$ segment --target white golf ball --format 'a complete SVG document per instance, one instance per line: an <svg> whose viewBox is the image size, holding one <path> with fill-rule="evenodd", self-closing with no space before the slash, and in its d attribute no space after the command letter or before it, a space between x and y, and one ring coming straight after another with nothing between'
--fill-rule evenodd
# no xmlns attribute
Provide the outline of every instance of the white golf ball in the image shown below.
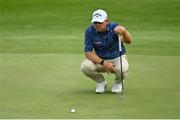
<svg viewBox="0 0 180 120"><path fill-rule="evenodd" d="M72 108L70 111L72 113L74 113L76 110Z"/></svg>

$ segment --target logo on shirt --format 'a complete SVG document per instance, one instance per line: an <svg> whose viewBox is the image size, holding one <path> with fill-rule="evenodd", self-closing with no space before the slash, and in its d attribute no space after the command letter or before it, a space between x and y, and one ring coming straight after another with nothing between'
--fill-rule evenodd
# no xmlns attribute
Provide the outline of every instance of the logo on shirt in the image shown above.
<svg viewBox="0 0 180 120"><path fill-rule="evenodd" d="M101 44L101 41L97 41L99 42L93 42L93 44Z"/></svg>
<svg viewBox="0 0 180 120"><path fill-rule="evenodd" d="M95 41L94 40L93 45L95 49L96 50L100 49L100 48L102 44L102 42L100 41Z"/></svg>

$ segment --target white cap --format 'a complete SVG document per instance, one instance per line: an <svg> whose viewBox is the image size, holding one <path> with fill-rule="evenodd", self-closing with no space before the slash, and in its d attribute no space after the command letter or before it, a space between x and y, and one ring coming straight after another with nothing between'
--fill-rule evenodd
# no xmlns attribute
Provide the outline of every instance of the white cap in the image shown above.
<svg viewBox="0 0 180 120"><path fill-rule="evenodd" d="M101 23L105 21L107 18L107 13L103 10L99 9L95 11L94 10L92 18L91 23L96 22L101 22Z"/></svg>

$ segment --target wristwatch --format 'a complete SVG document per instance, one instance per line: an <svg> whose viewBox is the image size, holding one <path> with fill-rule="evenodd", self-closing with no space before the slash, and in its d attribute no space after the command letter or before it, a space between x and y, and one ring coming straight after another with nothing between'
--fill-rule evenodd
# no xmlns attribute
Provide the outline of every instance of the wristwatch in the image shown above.
<svg viewBox="0 0 180 120"><path fill-rule="evenodd" d="M105 60L104 59L100 62L100 63L102 66Z"/></svg>

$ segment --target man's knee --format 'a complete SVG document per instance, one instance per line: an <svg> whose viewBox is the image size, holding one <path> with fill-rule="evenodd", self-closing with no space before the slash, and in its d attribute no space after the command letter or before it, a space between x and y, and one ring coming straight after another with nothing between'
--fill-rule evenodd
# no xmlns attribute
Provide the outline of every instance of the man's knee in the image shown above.
<svg viewBox="0 0 180 120"><path fill-rule="evenodd" d="M95 66L93 62L87 59L85 59L81 65L81 68L82 72L86 74L87 72L94 71L95 70Z"/></svg>
<svg viewBox="0 0 180 120"><path fill-rule="evenodd" d="M123 66L122 64L122 70L123 74L124 74L128 73L128 68L130 68L126 65ZM119 66L115 68L116 72L121 71L121 67Z"/></svg>
<svg viewBox="0 0 180 120"><path fill-rule="evenodd" d="M120 63L115 67L116 73L119 74L120 74L119 71L121 71L121 66L122 68L122 72L124 76L124 77L128 74L129 66L128 62L124 57L122 60L122 67Z"/></svg>
<svg viewBox="0 0 180 120"><path fill-rule="evenodd" d="M128 73L129 67L129 66L128 62L124 62L126 63L123 63L122 70L124 74Z"/></svg>

